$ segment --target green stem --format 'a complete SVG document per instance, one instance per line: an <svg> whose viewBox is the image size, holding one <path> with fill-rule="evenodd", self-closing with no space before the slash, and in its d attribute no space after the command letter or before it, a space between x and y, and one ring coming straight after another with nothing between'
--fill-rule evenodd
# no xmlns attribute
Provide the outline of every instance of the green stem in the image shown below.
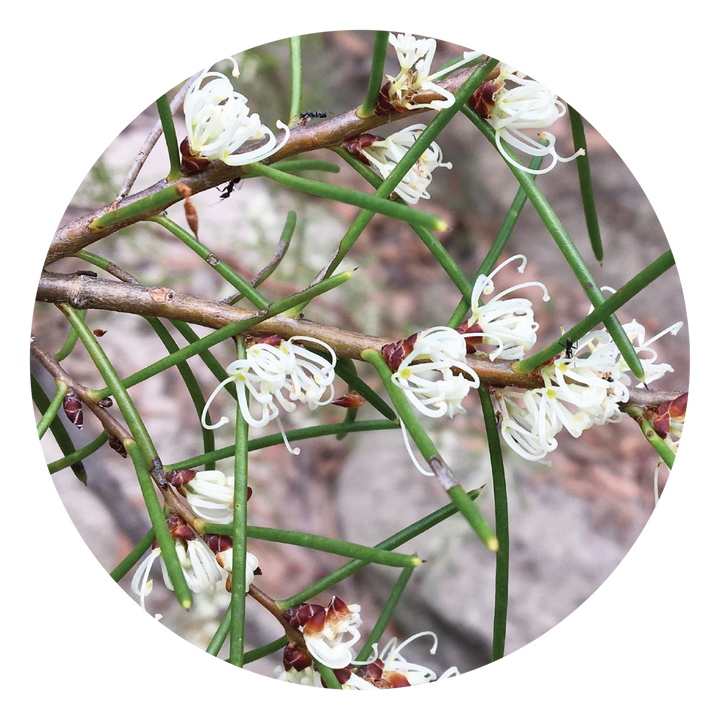
<svg viewBox="0 0 720 720"><path fill-rule="evenodd" d="M232 554L232 568L231 595L229 611L231 615L229 662L239 667L243 666L246 596L247 511L248 465L248 424L240 411L240 406L236 407L234 482L234 508L231 535L233 541ZM241 338L237 338L237 359L243 361L246 357L245 341ZM246 403L248 391L244 386L240 391L246 393Z"/></svg>
<svg viewBox="0 0 720 720"><path fill-rule="evenodd" d="M373 648L373 644L378 643L390 620L410 578L413 568L405 568L401 573L393 588L383 609L365 644L358 654L356 659L360 661L367 660Z"/></svg>
<svg viewBox="0 0 720 720"><path fill-rule="evenodd" d="M179 179L182 175L178 145L174 123L167 94L163 94L156 102L157 109L159 114L168 150L170 165L170 171L167 177L168 182L173 182Z"/></svg>
<svg viewBox="0 0 720 720"><path fill-rule="evenodd" d="M315 664L322 677L325 684L329 689L342 689L340 684L332 669L329 668L315 659L314 660Z"/></svg>
<svg viewBox="0 0 720 720"><path fill-rule="evenodd" d="M409 401L402 390L392 382L392 374L379 351L372 349L361 352L361 357L375 367L406 429L443 488L474 531L490 550L497 551L498 541L491 528L478 509L455 479L450 469L442 459L434 444L414 413Z"/></svg>
<svg viewBox="0 0 720 720"><path fill-rule="evenodd" d="M63 447L51 425L50 429L58 443L65 456L46 465L44 470L49 476L68 467L74 472L78 480L83 483L87 483L87 474L81 461L98 450L107 442L108 434L103 430L93 441L82 447L74 451L72 442L66 451Z"/></svg>
<svg viewBox="0 0 720 720"><path fill-rule="evenodd" d="M254 288L225 262L220 260L209 248L202 243L192 234L164 215L157 215L147 219L162 226L171 232L194 252L212 267L217 273L231 284L237 290L243 293L243 295L259 309L263 309L268 306L268 301Z"/></svg>
<svg viewBox="0 0 720 720"><path fill-rule="evenodd" d="M376 419L378 420L360 421L351 424L343 423L327 424L294 430L286 431L287 440L291 443L300 440L337 434L390 429L398 429L397 423L387 420ZM212 453L196 456L177 463L165 466L164 470L168 472L172 470L190 469L211 461L217 461L234 456L234 445L216 450ZM273 446L285 444L281 432L249 441L249 452Z"/></svg>
<svg viewBox="0 0 720 720"><path fill-rule="evenodd" d="M478 392L480 397L489 450L493 480L493 493L495 509L495 525L499 546L496 556L494 616L493 627L492 660L497 660L504 656L507 621L509 590L509 520L507 490L501 445L494 411L489 391L485 386L481 385Z"/></svg>
<svg viewBox="0 0 720 720"><path fill-rule="evenodd" d="M43 415L39 422L35 427L35 440L41 440L54 420L58 419L57 414L67 394L67 385L60 380L55 380L56 387L55 394L51 402L41 411ZM28 373L28 381L30 378L30 373ZM38 410L41 408L38 404Z"/></svg>
<svg viewBox="0 0 720 720"><path fill-rule="evenodd" d="M357 115L362 118L370 117L375 114L375 107L377 99L384 77L384 69L389 35L389 31L376 31L371 68L369 77L368 88L365 100L363 104L357 111Z"/></svg>
<svg viewBox="0 0 720 720"><path fill-rule="evenodd" d="M301 47L301 36L294 36L289 38L290 52L291 78L291 94L290 117L289 125L291 126L297 123L302 107L302 70Z"/></svg>
<svg viewBox="0 0 720 720"><path fill-rule="evenodd" d="M254 526L247 526L247 537L256 540L261 540L309 548L341 556L362 560L367 563L374 563L391 567L414 568L424 563L417 555L408 555L375 548L349 542L303 532ZM204 533L228 535L231 529L229 525L206 522L196 526L199 532Z"/></svg>
<svg viewBox="0 0 720 720"><path fill-rule="evenodd" d="M645 438L652 446L668 468L672 469L675 459L675 455L671 449L657 433L654 429L643 409L635 406L625 406L624 411L640 425Z"/></svg>
<svg viewBox="0 0 720 720"><path fill-rule="evenodd" d="M458 512L457 508L454 504L450 503L424 517L395 534L375 545L376 549L392 550L408 542L444 521ZM286 610L308 600L345 579L370 563L360 560L352 560L299 593L291 597L276 603L281 610ZM472 500L477 499L480 490L473 490L468 493L468 497Z"/></svg>
<svg viewBox="0 0 720 720"><path fill-rule="evenodd" d="M192 598L176 552L174 540L171 536L163 510L156 495L154 485L146 466L146 462L143 451L134 440L125 440L124 445L132 460L155 536L157 540L167 572L172 584L178 601L183 608L188 609L192 604Z"/></svg>
<svg viewBox="0 0 720 720"><path fill-rule="evenodd" d="M69 355L76 345L78 338L77 334L71 327L68 335L61 349L54 356L57 361L61 362ZM81 316L84 321L87 311L87 310L81 310Z"/></svg>
<svg viewBox="0 0 720 720"><path fill-rule="evenodd" d="M202 338L197 342L169 355L124 379L121 384L126 388L131 387L192 357L229 338L247 331L254 326L299 304L305 302L338 286L347 281L354 274L353 270L339 273L300 292L271 304L257 314L237 323L233 323L213 332ZM92 396L96 400L114 393L107 387L92 392Z"/></svg>
<svg viewBox="0 0 720 720"><path fill-rule="evenodd" d="M283 636L274 641L249 652L245 653L245 665L249 664L249 663L271 654L285 647L288 642L288 638L283 635Z"/></svg>
<svg viewBox="0 0 720 720"><path fill-rule="evenodd" d="M366 193L318 181L300 177L283 172L272 166L267 166L257 163L249 166L253 171L278 183L309 194L349 204L405 222L413 223L441 231L447 229L447 223L443 219L407 206L398 204L377 195L370 195Z"/></svg>
<svg viewBox="0 0 720 720"><path fill-rule="evenodd" d="M588 151L582 117L572 106L568 106L569 115L575 152L583 148L585 153L576 158L576 163L579 179L581 195L589 238L593 252L598 262L603 263L603 249L596 209L589 163Z"/></svg>
<svg viewBox="0 0 720 720"><path fill-rule="evenodd" d="M328 161L302 158L304 159L293 159L281 161L273 164L273 167L288 173L295 173L305 171L327 172L337 174L340 169L338 165ZM259 176L259 173L248 172L244 172L243 177L248 179Z"/></svg>
<svg viewBox="0 0 720 720"><path fill-rule="evenodd" d="M152 545L155 538L155 531L152 527L140 541L130 552L117 566L114 570L110 572L110 576L115 582L119 582L142 557L145 553Z"/></svg>
<svg viewBox="0 0 720 720"><path fill-rule="evenodd" d="M50 429L60 450L66 458L71 457L76 452L74 444L59 417L56 414L50 424ZM48 410L50 406L50 401L42 387L35 377L31 374L30 378L32 399L39 411L44 415ZM78 459L68 464L75 475L83 484L87 484L87 474L81 461Z"/></svg>
<svg viewBox="0 0 720 720"><path fill-rule="evenodd" d="M154 211L160 211L186 196L177 185L172 185L151 195L107 213L93 221L87 228L92 231L101 230L119 222L126 221Z"/></svg>
<svg viewBox="0 0 720 720"><path fill-rule="evenodd" d="M480 275L488 275L496 264L515 226L527 199L527 195L523 189L519 188L494 242L474 277L472 282L473 286ZM447 324L449 327L456 328L460 325L471 306L470 300L463 297L458 304L453 314ZM543 162L543 156L537 156L530 162L530 168L537 170Z"/></svg>
<svg viewBox="0 0 720 720"><path fill-rule="evenodd" d="M505 160L507 165L525 192L562 253L592 304L596 307L606 300L599 285L594 279L582 257L564 228L552 207L537 186L533 178L523 169ZM636 352L617 318L612 314L606 321L607 329L632 372L641 381L644 376L644 371ZM464 107L463 112L496 149L495 130L468 107ZM506 145L505 149L510 157L514 157L513 150Z"/></svg>
<svg viewBox="0 0 720 720"><path fill-rule="evenodd" d="M231 608L228 607L212 639L207 648L206 652L216 657L218 654L230 630L231 618Z"/></svg>

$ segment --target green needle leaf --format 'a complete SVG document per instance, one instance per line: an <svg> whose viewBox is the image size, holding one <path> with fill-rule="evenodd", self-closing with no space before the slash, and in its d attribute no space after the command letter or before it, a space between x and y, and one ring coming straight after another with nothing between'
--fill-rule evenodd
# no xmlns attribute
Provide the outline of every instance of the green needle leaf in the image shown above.
<svg viewBox="0 0 720 720"><path fill-rule="evenodd" d="M375 35L375 40L368 86L365 100L363 104L357 111L357 115L362 118L370 117L375 114L375 107L378 95L381 88L384 77L384 68L387 50L389 35L389 31L377 31Z"/></svg>
<svg viewBox="0 0 720 720"><path fill-rule="evenodd" d="M179 179L182 175L178 145L174 123L172 118L172 114L167 94L163 94L156 102L156 104L160 118L168 150L170 165L170 171L167 177L168 182L173 182Z"/></svg>
<svg viewBox="0 0 720 720"><path fill-rule="evenodd" d="M570 118L574 147L576 151L583 148L586 154L576 157L576 163L579 179L582 200L591 247L598 262L603 263L603 250L595 204L592 181L590 172L588 152L582 117L573 107L568 106L569 118Z"/></svg>

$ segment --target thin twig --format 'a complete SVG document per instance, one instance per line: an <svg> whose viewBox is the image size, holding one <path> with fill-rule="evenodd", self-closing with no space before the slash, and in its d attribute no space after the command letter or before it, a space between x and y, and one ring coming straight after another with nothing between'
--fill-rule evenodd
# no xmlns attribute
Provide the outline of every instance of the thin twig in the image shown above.
<svg viewBox="0 0 720 720"><path fill-rule="evenodd" d="M147 158L155 145L162 134L162 125L160 120L158 120L141 147L125 179L116 199L110 206L110 210L115 210L127 196ZM190 86L200 75L202 71L200 71L188 79L179 90L170 103L170 109L173 114L177 111L183 102Z"/></svg>

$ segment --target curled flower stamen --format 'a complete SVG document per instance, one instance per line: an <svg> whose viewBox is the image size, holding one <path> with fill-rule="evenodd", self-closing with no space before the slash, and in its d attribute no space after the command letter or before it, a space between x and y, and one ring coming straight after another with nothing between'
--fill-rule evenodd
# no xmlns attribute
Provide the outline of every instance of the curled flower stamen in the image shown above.
<svg viewBox="0 0 720 720"><path fill-rule="evenodd" d="M289 413L297 408L295 400L305 404L312 410L319 406L331 403L334 398L334 368L337 358L332 348L322 341L304 336L298 336L285 340L272 336L273 342L258 342L247 348L246 357L230 363L226 369L229 376L214 390L206 404L201 417L203 427L214 429L228 422L224 416L219 422L211 426L206 422L208 408L222 387L233 380L238 388L238 407L245 421L253 427L264 427L272 420L277 419L284 442L289 452L297 455L301 450L291 448L279 415L279 406ZM330 354L330 361L311 351L296 344L297 341L311 342L320 346ZM259 418L252 413L250 401L259 406Z"/></svg>
<svg viewBox="0 0 720 720"><path fill-rule="evenodd" d="M199 158L205 161L218 159L231 166L241 166L267 158L281 148L289 138L289 128L278 120L276 126L285 131L284 137L278 142L271 130L262 124L257 114L250 114L246 97L235 91L230 81L224 74L207 69L191 84L184 102L184 110L186 122L188 159ZM248 142L261 140L268 138L261 146L241 154L233 154ZM240 73L235 58L230 58L233 65L233 74L236 78Z"/></svg>

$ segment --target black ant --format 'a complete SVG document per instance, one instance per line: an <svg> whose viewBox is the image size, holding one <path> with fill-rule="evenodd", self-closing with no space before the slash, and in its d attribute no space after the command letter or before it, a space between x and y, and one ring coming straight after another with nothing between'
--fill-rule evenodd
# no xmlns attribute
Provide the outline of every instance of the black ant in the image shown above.
<svg viewBox="0 0 720 720"><path fill-rule="evenodd" d="M574 351L578 349L578 343L572 340L572 338L568 337L565 342L565 354L564 359L572 359Z"/></svg>
<svg viewBox="0 0 720 720"><path fill-rule="evenodd" d="M222 190L220 197L222 199L227 199L233 191L237 185L238 185L242 182L242 178L238 177L230 181Z"/></svg>
<svg viewBox="0 0 720 720"><path fill-rule="evenodd" d="M301 126L305 126L309 118L318 119L324 119L328 117L328 113L324 111L319 110L317 111L304 111L300 112L297 124Z"/></svg>

